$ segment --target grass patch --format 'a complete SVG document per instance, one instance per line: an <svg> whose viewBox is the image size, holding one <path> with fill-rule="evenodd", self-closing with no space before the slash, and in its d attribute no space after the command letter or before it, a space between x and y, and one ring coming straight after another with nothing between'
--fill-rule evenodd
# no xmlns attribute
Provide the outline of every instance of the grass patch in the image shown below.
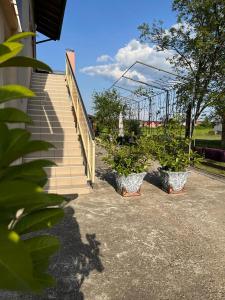
<svg viewBox="0 0 225 300"><path fill-rule="evenodd" d="M221 135L217 134L214 133L213 128L207 127L206 128L204 127L197 126L194 131L193 135L193 139L197 139L214 140L221 140Z"/></svg>
<svg viewBox="0 0 225 300"><path fill-rule="evenodd" d="M197 164L196 167L213 175L221 175L225 177L225 162L219 162L208 159L206 159L201 163Z"/></svg>

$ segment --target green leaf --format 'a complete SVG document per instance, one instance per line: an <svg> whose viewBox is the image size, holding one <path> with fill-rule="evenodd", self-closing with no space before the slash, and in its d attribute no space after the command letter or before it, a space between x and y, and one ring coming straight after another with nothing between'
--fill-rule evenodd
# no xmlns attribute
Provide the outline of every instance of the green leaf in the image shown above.
<svg viewBox="0 0 225 300"><path fill-rule="evenodd" d="M63 210L60 208L47 208L42 210L41 210L27 215L21 218L18 223L17 223L13 229L19 234L23 234L48 228L50 228L55 224L57 223L63 218L64 214Z"/></svg>
<svg viewBox="0 0 225 300"><path fill-rule="evenodd" d="M0 122L15 123L32 123L32 119L25 113L22 111L15 108L2 108L4 109L0 109Z"/></svg>
<svg viewBox="0 0 225 300"><path fill-rule="evenodd" d="M58 239L52 236L37 236L39 237L34 237L30 239L25 240L25 246L31 255L32 258L35 266L37 267L35 268L41 267L40 270L41 272L41 268L47 268L46 261L46 257L47 259L58 250L60 244Z"/></svg>
<svg viewBox="0 0 225 300"><path fill-rule="evenodd" d="M0 145L0 159L1 157L5 153L9 143L10 142L9 137L9 130L6 124L2 123L0 123L0 138L1 136ZM0 162L1 164L1 160Z"/></svg>
<svg viewBox="0 0 225 300"><path fill-rule="evenodd" d="M17 56L9 59L0 65L0 67L15 67L13 66L22 67L29 67L36 68L50 72L52 72L52 69L46 64L40 61L29 57Z"/></svg>
<svg viewBox="0 0 225 300"><path fill-rule="evenodd" d="M20 238L16 232L0 229L0 272L1 276L0 285L0 289L13 291L17 290L24 291L35 290L39 290L39 283L35 283L35 279L33 277L33 265L31 257L29 252Z"/></svg>
<svg viewBox="0 0 225 300"><path fill-rule="evenodd" d="M45 197L40 201L36 201L32 206L25 209L25 213L36 211L37 211L44 208L49 207L59 206L63 206L64 202L65 202L65 198L63 196L56 194L45 194Z"/></svg>
<svg viewBox="0 0 225 300"><path fill-rule="evenodd" d="M0 44L0 66L1 68L2 63L12 58L18 54L23 48L23 44L15 42L7 42Z"/></svg>
<svg viewBox="0 0 225 300"><path fill-rule="evenodd" d="M63 204L64 200L63 196L49 194L42 192L41 187L31 182L27 182L20 180L16 180L14 181L6 181L0 185L2 189L0 192L0 197L2 197L0 200L0 224L5 224L7 227L13 218L14 220L16 212L20 209L24 207L24 214L32 212L37 211L44 208Z"/></svg>
<svg viewBox="0 0 225 300"><path fill-rule="evenodd" d="M29 89L25 87L18 85L6 85L0 87L0 103L2 103L13 99L22 98L30 98L35 96L35 94Z"/></svg>
<svg viewBox="0 0 225 300"><path fill-rule="evenodd" d="M15 42L25 38L30 37L36 36L36 34L32 32L23 32L16 34L7 39L6 42Z"/></svg>
<svg viewBox="0 0 225 300"><path fill-rule="evenodd" d="M9 142L7 147L4 146L4 152L0 152L0 168L2 167L6 167L12 163L14 161L26 155L27 154L39 151L46 151L50 148L54 147L51 143L40 140L41 141L33 140L29 140L31 135L27 130L23 129L15 128L17 129L12 129L8 131L10 142ZM2 126L0 123L0 130Z"/></svg>
<svg viewBox="0 0 225 300"><path fill-rule="evenodd" d="M41 140L31 140L27 145L27 147L24 152L24 154L27 154L32 152L41 151L46 151L50 149L48 148L54 148L56 147L52 144L48 142Z"/></svg>
<svg viewBox="0 0 225 300"><path fill-rule="evenodd" d="M47 160L35 160L30 162L14 166L11 166L5 169L0 170L0 180L25 180L33 182L41 186L45 185L47 181L47 175L43 168L45 167L49 167L56 164Z"/></svg>
<svg viewBox="0 0 225 300"><path fill-rule="evenodd" d="M35 278L39 278L40 283L46 285L44 286L49 286L53 281L51 277L45 275L47 275L45 273L48 267L49 262L49 258L59 249L59 241L57 238L50 236L38 236L24 241L26 247L31 256L32 262L33 260L34 270L34 274Z"/></svg>
<svg viewBox="0 0 225 300"><path fill-rule="evenodd" d="M9 136L7 140L6 139L1 141L1 144L4 145L4 152L0 151L0 168L8 166L10 163L19 158L23 155L24 150L29 141L30 135L31 135L27 130L21 129L16 129L18 128L9 130L8 131ZM0 131L4 131L4 124L0 124Z"/></svg>
<svg viewBox="0 0 225 300"><path fill-rule="evenodd" d="M22 180L11 180L7 181L1 181L0 184L0 222L5 223L14 218L16 212L21 208L35 210L36 208L40 209L50 205L54 201L51 201L51 197L48 196L48 194L44 193L42 188L35 183L29 182ZM63 200L61 197L61 203Z"/></svg>

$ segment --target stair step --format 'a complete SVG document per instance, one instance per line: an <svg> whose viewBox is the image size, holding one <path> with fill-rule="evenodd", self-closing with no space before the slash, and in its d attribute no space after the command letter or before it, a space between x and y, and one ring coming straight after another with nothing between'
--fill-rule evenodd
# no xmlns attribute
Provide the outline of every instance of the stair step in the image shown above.
<svg viewBox="0 0 225 300"><path fill-rule="evenodd" d="M80 175L84 175L85 173L85 169L84 165L69 165L67 166L62 166L50 167L46 167L45 170L49 178L50 177L64 177Z"/></svg>
<svg viewBox="0 0 225 300"><path fill-rule="evenodd" d="M55 80L53 79L43 79L39 78L41 79L36 79L32 81L31 87L48 87L57 86L57 84L61 86L66 87L66 81L65 81L62 79Z"/></svg>
<svg viewBox="0 0 225 300"><path fill-rule="evenodd" d="M57 189L61 187L67 187L67 186L71 187L75 185L82 185L87 183L87 179L86 176L82 175L84 176L80 175L82 176L78 176L72 177L71 176L65 177L52 177L48 179L48 183L46 184L46 188L54 189L55 188Z"/></svg>
<svg viewBox="0 0 225 300"><path fill-rule="evenodd" d="M55 87L59 86L66 87L66 82L63 80L62 79L58 80L46 79L48 80L42 79L36 79L32 81L31 88L36 87L46 88L47 89L48 87L52 87L56 86Z"/></svg>
<svg viewBox="0 0 225 300"><path fill-rule="evenodd" d="M55 79L53 80L60 79L65 79L65 74L47 74L33 73L32 75L32 79Z"/></svg>
<svg viewBox="0 0 225 300"><path fill-rule="evenodd" d="M32 158L30 157L37 158L44 158L49 157L47 158L62 157L68 157L81 156L81 147L77 146L79 147L75 147L66 149L51 149L47 151L39 151L28 154L24 157Z"/></svg>
<svg viewBox="0 0 225 300"><path fill-rule="evenodd" d="M34 80L51 80L55 82L55 81L60 80L64 81L65 79L65 75L59 75L53 76L51 75L45 76L37 74L33 75L32 76L32 82L34 82Z"/></svg>
<svg viewBox="0 0 225 300"><path fill-rule="evenodd" d="M28 130L30 129L28 128L41 127L39 128L45 127L49 127L49 123L52 129L53 128L67 128L72 127L70 128L75 128L75 123L74 121L70 122L66 122L60 121L62 122L52 121L48 123L47 121L35 121L34 120L33 125L31 125L27 126Z"/></svg>
<svg viewBox="0 0 225 300"><path fill-rule="evenodd" d="M43 109L44 107L46 110L55 109L63 109L65 108L70 110L71 112L72 103L68 101L66 101L56 102L56 103L52 101L53 102L48 101L42 102L43 101L38 102L34 101L32 102L28 102L28 109L39 110Z"/></svg>
<svg viewBox="0 0 225 300"><path fill-rule="evenodd" d="M26 128L32 133L40 133L57 134L66 134L70 133L71 134L76 133L76 129L75 126L71 127L63 127L65 126L58 127L54 127L50 126L50 127L27 126Z"/></svg>
<svg viewBox="0 0 225 300"><path fill-rule="evenodd" d="M73 106L72 103L73 102L68 101L70 100L64 99L58 101L46 100L42 100L38 99L40 100L33 100L29 102L28 103L28 107L31 108L32 108L31 105L32 107L33 105L33 109L37 109L38 110L43 107L47 108L48 106L55 107L59 107L64 108L65 106L71 108Z"/></svg>
<svg viewBox="0 0 225 300"><path fill-rule="evenodd" d="M66 149L70 149L72 147L76 147L77 145L81 145L80 144L79 140L75 141L70 141L68 144L66 141L66 143L63 141L51 141L51 142L55 147L59 149L63 148Z"/></svg>
<svg viewBox="0 0 225 300"><path fill-rule="evenodd" d="M59 110L57 111L57 115L55 110L46 110L42 109L42 110L29 109L29 107L27 111L28 115L33 116L38 115L42 116L43 114L43 116L47 115L48 116L60 116L58 117L63 116L61 117L66 116L72 116L72 110L67 110L69 111L65 110L61 111Z"/></svg>
<svg viewBox="0 0 225 300"><path fill-rule="evenodd" d="M29 162L36 159L46 159L54 162L58 165L45 168L49 180L45 188L46 191L63 195L76 194L88 194L91 190L87 183L87 179L85 172L84 160L82 154L82 149L77 132L73 112L72 103L70 99L66 85L65 75L61 75L41 73L33 73L31 88L37 95L33 98L28 100L27 113L33 119L33 124L26 127L31 133L31 139L50 141L56 148L45 151L41 151L29 154L23 158L24 162Z"/></svg>
<svg viewBox="0 0 225 300"><path fill-rule="evenodd" d="M47 81L36 81L35 83L31 83L33 84L29 87L33 90L34 89L45 91L44 90L48 92L50 90L61 90L68 91L67 88L66 83L63 81L51 82Z"/></svg>
<svg viewBox="0 0 225 300"><path fill-rule="evenodd" d="M37 97L38 95L41 96L45 95L47 96L52 94L55 95L57 94L62 95L68 95L68 89L63 86L60 87L59 85L48 87L50 86L42 85L44 86L36 87L30 87L31 89L35 94Z"/></svg>
<svg viewBox="0 0 225 300"><path fill-rule="evenodd" d="M47 91L45 91L42 89L39 90L41 91L34 91L37 98L37 96L55 96L57 95L58 97L58 95L63 96L68 96L68 94L66 90L64 91L60 89L60 90L56 88L54 90L53 88L50 92L49 88Z"/></svg>
<svg viewBox="0 0 225 300"><path fill-rule="evenodd" d="M83 194L87 194L91 192L91 188L86 184L84 185L78 185L71 187L60 187L56 189L50 189L46 188L45 191L47 191L49 193L56 193L62 195L67 195L76 194L80 195Z"/></svg>
<svg viewBox="0 0 225 300"><path fill-rule="evenodd" d="M67 122L74 122L74 118L71 112L71 116L64 116L60 118L59 119L56 115L54 116L50 115L46 117L46 116L42 114L43 115L33 115L29 114L29 116L33 119L31 120L38 122L36 121L44 122L42 121L47 122L47 121L52 122L59 122L59 120L63 120L62 119Z"/></svg>
<svg viewBox="0 0 225 300"><path fill-rule="evenodd" d="M78 165L83 164L83 158L80 156L75 156L71 157L42 157L42 159L46 159L56 163L56 164L60 166L67 165ZM24 162L28 162L35 159L34 157L24 157Z"/></svg>
<svg viewBox="0 0 225 300"><path fill-rule="evenodd" d="M74 134L68 133L70 134L58 134L60 133L55 134L43 133L34 133L31 135L31 139L34 140L42 140L52 142L70 142L78 141L78 136L76 132L72 133Z"/></svg>
<svg viewBox="0 0 225 300"><path fill-rule="evenodd" d="M35 92L35 96L31 98L31 100L32 102L37 101L47 101L51 103L54 102L61 101L69 102L70 100L69 94L67 92L65 93L57 93L53 94L39 93Z"/></svg>
<svg viewBox="0 0 225 300"><path fill-rule="evenodd" d="M27 112L32 114L33 115L39 115L43 114L48 116L49 115L71 115L73 114L71 106L67 106L67 104L65 104L64 108L55 106L57 107L50 106L52 107L47 108L44 106L40 106L39 110L38 108L30 107L30 105L28 105L28 107Z"/></svg>

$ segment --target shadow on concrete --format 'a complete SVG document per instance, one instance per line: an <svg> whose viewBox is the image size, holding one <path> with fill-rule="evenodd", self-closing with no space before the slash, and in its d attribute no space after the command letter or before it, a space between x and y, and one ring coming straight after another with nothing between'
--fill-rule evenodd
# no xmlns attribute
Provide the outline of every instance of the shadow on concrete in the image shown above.
<svg viewBox="0 0 225 300"><path fill-rule="evenodd" d="M116 190L117 190L116 180L115 173L109 168L101 167L103 168L99 167L96 171L96 177L97 177L101 180L105 181L109 184Z"/></svg>
<svg viewBox="0 0 225 300"><path fill-rule="evenodd" d="M144 179L147 182L151 184L152 184L160 189L162 189L162 185L160 175L158 171L154 171L147 173L147 174Z"/></svg>
<svg viewBox="0 0 225 300"><path fill-rule="evenodd" d="M54 287L46 289L42 295L34 295L21 293L2 291L0 293L0 299L9 300L45 300L49 299L66 300L84 300L85 296L81 290L83 284L86 278L94 271L103 272L104 267L101 261L100 247L101 243L96 238L96 233L87 233L85 236L86 240L85 243L82 239L79 225L76 219L74 209L70 207L65 207L65 216L62 222L47 231L43 231L33 234L34 236L42 234L49 234L58 237L61 243L61 246L58 252L51 259L48 273L49 273L54 277L56 284Z"/></svg>
<svg viewBox="0 0 225 300"><path fill-rule="evenodd" d="M43 299L62 299L67 300L71 299L82 300L85 298L81 288L84 281L89 276L92 271L103 272L104 268L100 258L100 247L101 243L96 239L96 233L87 233L85 237L87 242L83 242L81 236L79 225L76 219L74 209L68 206L65 210L65 217L63 221L52 229L51 233L59 237L61 244L60 251L53 258L48 271L56 278L56 284L55 288L47 289Z"/></svg>

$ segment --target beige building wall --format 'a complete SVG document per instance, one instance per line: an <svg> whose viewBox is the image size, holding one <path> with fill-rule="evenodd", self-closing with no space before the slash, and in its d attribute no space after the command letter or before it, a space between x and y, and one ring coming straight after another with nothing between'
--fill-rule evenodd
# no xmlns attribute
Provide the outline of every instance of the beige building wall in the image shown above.
<svg viewBox="0 0 225 300"><path fill-rule="evenodd" d="M6 39L12 35L21 31L30 31L35 32L35 28L34 24L33 13L32 1L24 0L21 1L21 8L19 16L15 0L12 1L8 0L0 0L0 42L2 42ZM0 69L0 85L9 84L20 84L29 87L31 78L32 68L15 68L11 67L9 68L4 68ZM35 39L29 38L24 40L24 50L19 54L25 56L34 57L35 55L34 51L35 45ZM26 112L27 108L27 99L20 99L8 102L6 107L15 107L21 109Z"/></svg>

